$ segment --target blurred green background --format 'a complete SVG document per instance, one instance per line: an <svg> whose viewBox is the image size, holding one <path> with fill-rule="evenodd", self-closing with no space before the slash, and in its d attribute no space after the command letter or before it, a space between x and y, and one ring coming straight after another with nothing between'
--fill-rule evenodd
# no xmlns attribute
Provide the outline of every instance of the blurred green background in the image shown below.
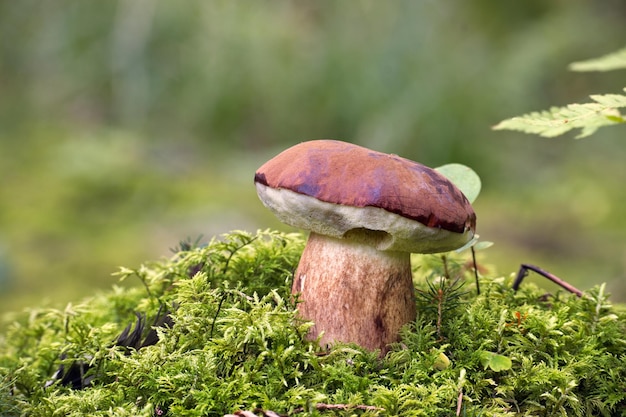
<svg viewBox="0 0 626 417"><path fill-rule="evenodd" d="M483 191L476 204L480 237L497 243L480 258L504 276L514 272L522 262L537 264L583 288L605 281L615 300L626 301L626 129L608 128L588 140L574 141L572 136L550 140L489 129L501 119L554 105L587 100L588 94L617 92L626 86L624 73L568 73L566 64L612 52L626 44L626 4L622 0L434 1L199 1L122 0L105 2L59 0L54 2L2 0L0 10L0 312L18 310L26 306L60 306L118 282L111 274L121 265L135 267L144 261L168 255L181 239L204 236L204 240L233 229L288 228L279 224L257 199L252 181L255 169L280 150L306 139L334 138L401 155L434 166L454 161L472 166L483 178Z"/></svg>

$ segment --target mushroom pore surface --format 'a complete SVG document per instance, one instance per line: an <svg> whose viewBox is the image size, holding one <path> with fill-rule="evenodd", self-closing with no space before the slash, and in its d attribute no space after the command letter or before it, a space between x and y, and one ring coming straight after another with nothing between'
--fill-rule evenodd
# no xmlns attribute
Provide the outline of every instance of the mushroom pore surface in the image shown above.
<svg viewBox="0 0 626 417"><path fill-rule="evenodd" d="M285 189L275 189L257 182L257 194L261 200L282 222L298 228L312 231L324 235L337 238L358 238L364 234L359 231L370 230L369 236L371 244L378 250L399 251L417 253L436 253L455 249L464 245L474 234L469 228L460 234L436 227L428 227L419 222L376 207L354 207L325 202L312 197ZM375 239L370 237L379 236Z"/></svg>

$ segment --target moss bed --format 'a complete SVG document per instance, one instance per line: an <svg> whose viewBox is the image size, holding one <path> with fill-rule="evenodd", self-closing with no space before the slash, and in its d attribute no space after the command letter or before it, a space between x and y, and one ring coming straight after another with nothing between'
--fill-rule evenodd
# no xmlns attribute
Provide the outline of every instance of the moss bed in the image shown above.
<svg viewBox="0 0 626 417"><path fill-rule="evenodd" d="M550 295L530 283L517 292L511 291L511 277L480 276L481 293L477 294L470 258L466 253L414 257L418 320L403 329L401 339L384 358L353 345L339 345L326 349L304 339L310 324L297 319L296 306L290 296L290 282L305 242L301 235L265 231L254 234L234 232L201 247L184 242L172 258L117 272L121 278L142 283L131 289L116 288L60 310L36 309L6 317L0 341L0 416L38 416L221 416L225 415L372 416L626 416L626 314L610 305L602 286L587 291L581 298L562 292Z"/></svg>

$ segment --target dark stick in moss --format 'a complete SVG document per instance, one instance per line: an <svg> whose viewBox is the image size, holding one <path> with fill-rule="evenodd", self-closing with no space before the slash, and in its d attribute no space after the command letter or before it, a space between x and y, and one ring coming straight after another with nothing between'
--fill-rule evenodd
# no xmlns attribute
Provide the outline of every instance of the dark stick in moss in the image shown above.
<svg viewBox="0 0 626 417"><path fill-rule="evenodd" d="M163 313L161 306L153 324L146 334L146 324L147 318L143 314L135 313L137 318L134 329L131 323L123 330L113 343L113 346L118 346L127 348L127 354L134 350L138 350L144 347L156 344L159 339L156 327L171 328L173 323L170 312ZM46 388L52 385L59 379L61 385L70 387L73 389L83 389L89 387L92 383L96 376L94 373L93 366L82 360L76 360L66 369L65 365L61 364L53 375L51 380L46 381L45 386ZM65 354L61 354L61 360L65 360Z"/></svg>
<svg viewBox="0 0 626 417"><path fill-rule="evenodd" d="M517 291L523 280L528 274L528 270L531 270L546 278L579 297L583 295L582 291L553 274L538 267L533 265L527 264L521 264L518 274L512 286L513 290Z"/></svg>
<svg viewBox="0 0 626 417"><path fill-rule="evenodd" d="M353 410L379 412L385 411L384 409L379 407L366 405L336 404L317 403L314 408L318 411L348 411ZM232 414L227 414L222 417L258 417L259 414L265 417L286 417L286 415L282 415L270 410L265 410L257 408L252 411L243 411L245 410L236 411ZM304 407L299 407L293 410L293 414L301 413L306 411Z"/></svg>

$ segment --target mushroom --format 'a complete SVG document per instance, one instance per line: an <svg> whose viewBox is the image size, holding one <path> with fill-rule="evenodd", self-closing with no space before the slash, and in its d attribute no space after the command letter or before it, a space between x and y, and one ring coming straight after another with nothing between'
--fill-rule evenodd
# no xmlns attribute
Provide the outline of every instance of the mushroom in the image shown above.
<svg viewBox="0 0 626 417"><path fill-rule="evenodd" d="M317 337L323 345L338 342L352 342L370 350L388 351L390 343L397 341L402 326L415 320L416 312L410 253L433 253L449 251L463 246L474 236L475 214L468 200L458 188L435 170L396 155L382 153L352 144L333 140L314 140L295 145L268 161L257 170L254 180L259 198L281 221L294 227L309 230L310 234L294 277L292 293L299 297L298 315L314 323L307 336L314 341Z"/></svg>

